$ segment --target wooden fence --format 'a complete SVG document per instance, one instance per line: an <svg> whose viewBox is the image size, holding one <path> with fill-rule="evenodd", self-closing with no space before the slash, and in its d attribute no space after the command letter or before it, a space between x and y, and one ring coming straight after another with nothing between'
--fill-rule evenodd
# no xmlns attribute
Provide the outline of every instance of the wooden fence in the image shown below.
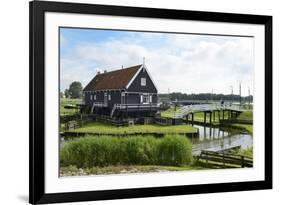
<svg viewBox="0 0 281 205"><path fill-rule="evenodd" d="M234 168L243 167L241 168L248 167L253 167L253 160L252 158L241 155L228 154L211 151L205 151L203 150L197 159L197 162L202 163L208 166L222 167L229 168Z"/></svg>

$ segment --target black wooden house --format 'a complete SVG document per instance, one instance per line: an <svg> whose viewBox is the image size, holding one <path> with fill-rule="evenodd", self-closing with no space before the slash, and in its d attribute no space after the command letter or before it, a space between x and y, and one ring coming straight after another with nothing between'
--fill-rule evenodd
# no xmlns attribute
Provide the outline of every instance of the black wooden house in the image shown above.
<svg viewBox="0 0 281 205"><path fill-rule="evenodd" d="M144 117L148 117L153 116L157 112L159 107L157 103L157 89L145 65L143 64L117 70L97 74L88 84L83 90L84 102L88 112L100 115L106 115L113 118Z"/></svg>

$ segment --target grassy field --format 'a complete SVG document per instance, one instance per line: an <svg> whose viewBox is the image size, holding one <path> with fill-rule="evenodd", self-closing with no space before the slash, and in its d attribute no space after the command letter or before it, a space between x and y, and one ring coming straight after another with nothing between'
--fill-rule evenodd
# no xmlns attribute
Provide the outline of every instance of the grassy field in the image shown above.
<svg viewBox="0 0 281 205"><path fill-rule="evenodd" d="M71 115L75 114L79 112L79 109L65 109L64 106L67 105L75 105L81 103L81 99L76 99L64 98L60 98L60 116L67 115Z"/></svg>
<svg viewBox="0 0 281 205"><path fill-rule="evenodd" d="M81 176L94 175L109 174L140 173L156 172L173 171L178 171L199 170L204 170L208 168L196 165L191 164L193 165L187 165L179 167L177 166L168 166L146 165L132 165L124 166L126 165L114 166L101 167L81 168L76 168L78 167L72 165L60 168L60 176Z"/></svg>
<svg viewBox="0 0 281 205"><path fill-rule="evenodd" d="M82 127L74 130L70 130L68 131L75 132L89 133L110 134L128 134L143 133L147 134L152 133L166 134L189 133L196 133L198 129L188 125L172 125L170 126L153 124L149 125L135 125L122 127L118 127L108 124L97 122L91 122L86 124Z"/></svg>

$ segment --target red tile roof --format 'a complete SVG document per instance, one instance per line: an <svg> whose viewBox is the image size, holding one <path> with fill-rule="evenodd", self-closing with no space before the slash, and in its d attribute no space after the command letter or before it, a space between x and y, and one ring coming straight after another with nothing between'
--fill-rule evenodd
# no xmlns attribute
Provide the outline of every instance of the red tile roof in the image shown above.
<svg viewBox="0 0 281 205"><path fill-rule="evenodd" d="M122 69L99 74L97 74L83 90L84 91L94 91L101 90L120 89L125 89L127 85L142 65L137 65L135 66L134 66Z"/></svg>

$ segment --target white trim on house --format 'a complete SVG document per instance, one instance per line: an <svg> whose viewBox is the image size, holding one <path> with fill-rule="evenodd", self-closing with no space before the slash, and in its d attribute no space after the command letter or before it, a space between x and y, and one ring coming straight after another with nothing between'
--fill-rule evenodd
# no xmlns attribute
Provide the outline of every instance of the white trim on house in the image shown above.
<svg viewBox="0 0 281 205"><path fill-rule="evenodd" d="M146 66L143 64L136 73L133 77L129 82L126 87L126 89L128 89L135 79L139 74L142 69L144 68L146 71L153 84L156 89L156 92L158 92L158 89L149 72Z"/></svg>
<svg viewBox="0 0 281 205"><path fill-rule="evenodd" d="M131 77L131 79L128 84L127 83L126 89L128 89L138 75L144 66L142 66L144 65L140 66L139 70L137 71L133 77L132 79Z"/></svg>
<svg viewBox="0 0 281 205"><path fill-rule="evenodd" d="M145 94L158 95L157 93L151 93L137 92L130 92L126 91L123 93L134 94Z"/></svg>
<svg viewBox="0 0 281 205"><path fill-rule="evenodd" d="M148 75L155 87L157 92L158 92L158 89L154 81L147 68L146 65L141 66L144 67Z"/></svg>

